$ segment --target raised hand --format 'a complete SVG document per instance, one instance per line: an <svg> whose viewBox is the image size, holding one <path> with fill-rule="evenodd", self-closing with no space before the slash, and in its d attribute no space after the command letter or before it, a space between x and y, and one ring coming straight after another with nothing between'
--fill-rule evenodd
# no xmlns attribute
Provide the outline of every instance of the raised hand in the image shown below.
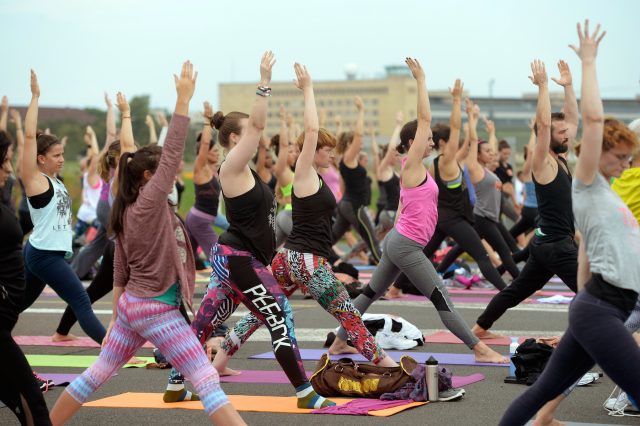
<svg viewBox="0 0 640 426"><path fill-rule="evenodd" d="M483 118L485 125L485 129L488 134L494 133L495 131L495 125L493 121L483 117Z"/></svg>
<svg viewBox="0 0 640 426"><path fill-rule="evenodd" d="M564 87L572 85L572 75L568 64L563 60L558 61L558 67L560 74L560 78L558 79L552 77L551 79L557 84Z"/></svg>
<svg viewBox="0 0 640 426"><path fill-rule="evenodd" d="M539 86L548 85L548 79L546 71L544 62L540 60L536 59L531 64L532 76L528 76L534 85Z"/></svg>
<svg viewBox="0 0 640 426"><path fill-rule="evenodd" d="M597 54L597 50L600 42L606 34L606 30L600 34L600 24L597 25L595 31L592 35L589 35L589 20L587 19L584 24L584 30L583 32L580 23L577 23L577 30L580 43L578 48L574 45L569 45L570 48L575 51L582 61L594 60Z"/></svg>
<svg viewBox="0 0 640 426"><path fill-rule="evenodd" d="M465 111L467 115L472 115L473 111L474 103L468 97L466 98L465 99Z"/></svg>
<svg viewBox="0 0 640 426"><path fill-rule="evenodd" d="M268 51L263 54L261 61L260 68L260 73L261 77L260 84L262 86L266 86L270 83L272 74L272 68L276 61L273 52Z"/></svg>
<svg viewBox="0 0 640 426"><path fill-rule="evenodd" d="M118 92L117 95L116 102L118 109L123 116L130 116L130 107L127 100L125 95L121 92Z"/></svg>
<svg viewBox="0 0 640 426"><path fill-rule="evenodd" d="M213 117L213 110L211 104L207 101L205 101L203 105L204 110L203 114L206 119L209 120Z"/></svg>
<svg viewBox="0 0 640 426"><path fill-rule="evenodd" d="M396 124L400 126L404 124L404 115L402 111L397 111L395 116Z"/></svg>
<svg viewBox="0 0 640 426"><path fill-rule="evenodd" d="M536 122L536 118L534 115L529 122L528 125L529 129L533 131Z"/></svg>
<svg viewBox="0 0 640 426"><path fill-rule="evenodd" d="M6 95L2 97L2 100L0 105L0 109L2 112L6 112L8 109L8 99Z"/></svg>
<svg viewBox="0 0 640 426"><path fill-rule="evenodd" d="M279 117L281 121L286 121L287 119L287 117L284 106L282 105L280 105L279 112Z"/></svg>
<svg viewBox="0 0 640 426"><path fill-rule="evenodd" d="M32 68L31 73L31 78L30 82L32 97L39 98L40 94L40 90L38 81L37 76L34 70Z"/></svg>
<svg viewBox="0 0 640 426"><path fill-rule="evenodd" d="M297 88L303 90L312 87L312 81L311 77L308 72L306 66L302 65L298 63L294 63L294 68L296 76L295 84Z"/></svg>
<svg viewBox="0 0 640 426"><path fill-rule="evenodd" d="M359 96L355 96L354 100L354 104L355 104L357 110L360 111L364 110L364 104L362 100Z"/></svg>
<svg viewBox="0 0 640 426"><path fill-rule="evenodd" d="M419 81L424 81L425 79L425 74L423 69L418 60L413 58L407 57L405 60L405 62L411 71L412 74L415 79Z"/></svg>
<svg viewBox="0 0 640 426"><path fill-rule="evenodd" d="M147 114L145 118L145 124L149 127L153 126L154 124L154 122L152 116L149 114Z"/></svg>
<svg viewBox="0 0 640 426"><path fill-rule="evenodd" d="M461 99L461 98L463 91L463 85L460 79L456 79L453 89L449 88L450 93L454 99Z"/></svg>
<svg viewBox="0 0 640 426"><path fill-rule="evenodd" d="M180 101L188 103L191 99L195 90L195 86L197 78L198 72L193 70L193 65L189 60L183 63L181 72L179 77L174 74L174 79L176 87L177 94Z"/></svg>
<svg viewBox="0 0 640 426"><path fill-rule="evenodd" d="M108 109L112 108L112 102L107 92L106 93L105 91L104 96L105 103Z"/></svg>
<svg viewBox="0 0 640 426"><path fill-rule="evenodd" d="M63 148L65 148L68 140L68 136L63 136L60 140L60 142Z"/></svg>
<svg viewBox="0 0 640 426"><path fill-rule="evenodd" d="M16 128L21 129L22 127L22 122L20 113L16 110L15 109L11 109L10 111L9 109L9 115L11 119L11 120L14 124L15 122Z"/></svg>

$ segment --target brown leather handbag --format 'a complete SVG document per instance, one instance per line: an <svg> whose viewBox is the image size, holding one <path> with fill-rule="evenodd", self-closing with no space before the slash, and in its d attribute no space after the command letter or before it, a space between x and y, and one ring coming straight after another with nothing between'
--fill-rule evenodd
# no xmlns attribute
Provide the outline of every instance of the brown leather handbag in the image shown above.
<svg viewBox="0 0 640 426"><path fill-rule="evenodd" d="M417 365L417 361L406 355L402 357L398 367L383 367L367 364L359 364L348 358L343 358L337 361L330 361L328 354L323 354L316 367L315 371L310 380L315 391L319 394L326 397L337 396L372 398L379 398L381 394L395 391L412 379L411 373Z"/></svg>

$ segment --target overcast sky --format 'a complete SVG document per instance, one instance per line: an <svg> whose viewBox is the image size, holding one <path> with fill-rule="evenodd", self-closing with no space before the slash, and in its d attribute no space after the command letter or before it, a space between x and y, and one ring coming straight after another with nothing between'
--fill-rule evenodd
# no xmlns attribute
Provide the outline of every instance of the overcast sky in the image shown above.
<svg viewBox="0 0 640 426"><path fill-rule="evenodd" d="M633 98L640 94L640 55L637 50L640 39L640 0L585 1L543 0L529 2L500 0L470 1L346 0L300 1L88 0L1 0L0 4L2 51L0 70L0 94L8 94L11 103L24 105L29 99L29 68L34 68L40 77L42 106L102 107L102 91L113 94L120 89L129 96L150 93L153 106L172 108L175 96L171 74L178 71L183 60L190 59L200 74L194 99L199 104L207 98L217 105L218 83L258 81L260 56L265 49L272 49L278 57L273 79L290 81L294 75L292 64L297 61L307 64L313 79L344 79L346 64L356 64L359 77L370 78L382 75L386 64L402 64L404 57L410 55L420 59L426 69L428 86L434 90L448 87L459 76L472 96L488 96L488 81L495 79L494 96L517 96L535 90L527 78L533 57L545 60L550 76L557 75L556 63L561 57L569 61L579 92L580 70L578 58L566 45L578 42L575 23L588 17L608 30L598 55L598 75L603 96L611 98Z"/></svg>

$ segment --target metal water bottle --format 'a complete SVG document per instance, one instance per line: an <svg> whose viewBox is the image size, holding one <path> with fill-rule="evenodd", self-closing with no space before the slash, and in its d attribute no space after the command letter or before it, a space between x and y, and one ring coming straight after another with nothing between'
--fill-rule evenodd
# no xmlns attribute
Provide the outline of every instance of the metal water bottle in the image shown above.
<svg viewBox="0 0 640 426"><path fill-rule="evenodd" d="M439 386L438 385L438 361L431 355L426 362L425 371L428 396L429 401L433 402L438 401Z"/></svg>
<svg viewBox="0 0 640 426"><path fill-rule="evenodd" d="M510 363L509 370L509 376L511 376L515 377L516 375L515 373L516 369L515 365L512 360L513 355L514 356L519 345L517 337L511 337L511 341L509 351L509 359Z"/></svg>

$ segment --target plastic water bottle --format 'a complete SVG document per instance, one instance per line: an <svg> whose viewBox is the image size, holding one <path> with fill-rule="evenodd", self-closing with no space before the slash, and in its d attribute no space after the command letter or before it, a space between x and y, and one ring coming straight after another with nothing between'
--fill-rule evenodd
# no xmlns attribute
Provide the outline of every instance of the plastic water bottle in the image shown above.
<svg viewBox="0 0 640 426"><path fill-rule="evenodd" d="M513 355L514 356L519 345L517 337L511 337L511 341L509 349L509 358L510 360L509 375L515 377L516 375L515 373L516 369L515 365L512 360Z"/></svg>
<svg viewBox="0 0 640 426"><path fill-rule="evenodd" d="M431 355L426 362L426 367L425 369L428 398L430 402L438 401L439 392L438 379L438 361Z"/></svg>

